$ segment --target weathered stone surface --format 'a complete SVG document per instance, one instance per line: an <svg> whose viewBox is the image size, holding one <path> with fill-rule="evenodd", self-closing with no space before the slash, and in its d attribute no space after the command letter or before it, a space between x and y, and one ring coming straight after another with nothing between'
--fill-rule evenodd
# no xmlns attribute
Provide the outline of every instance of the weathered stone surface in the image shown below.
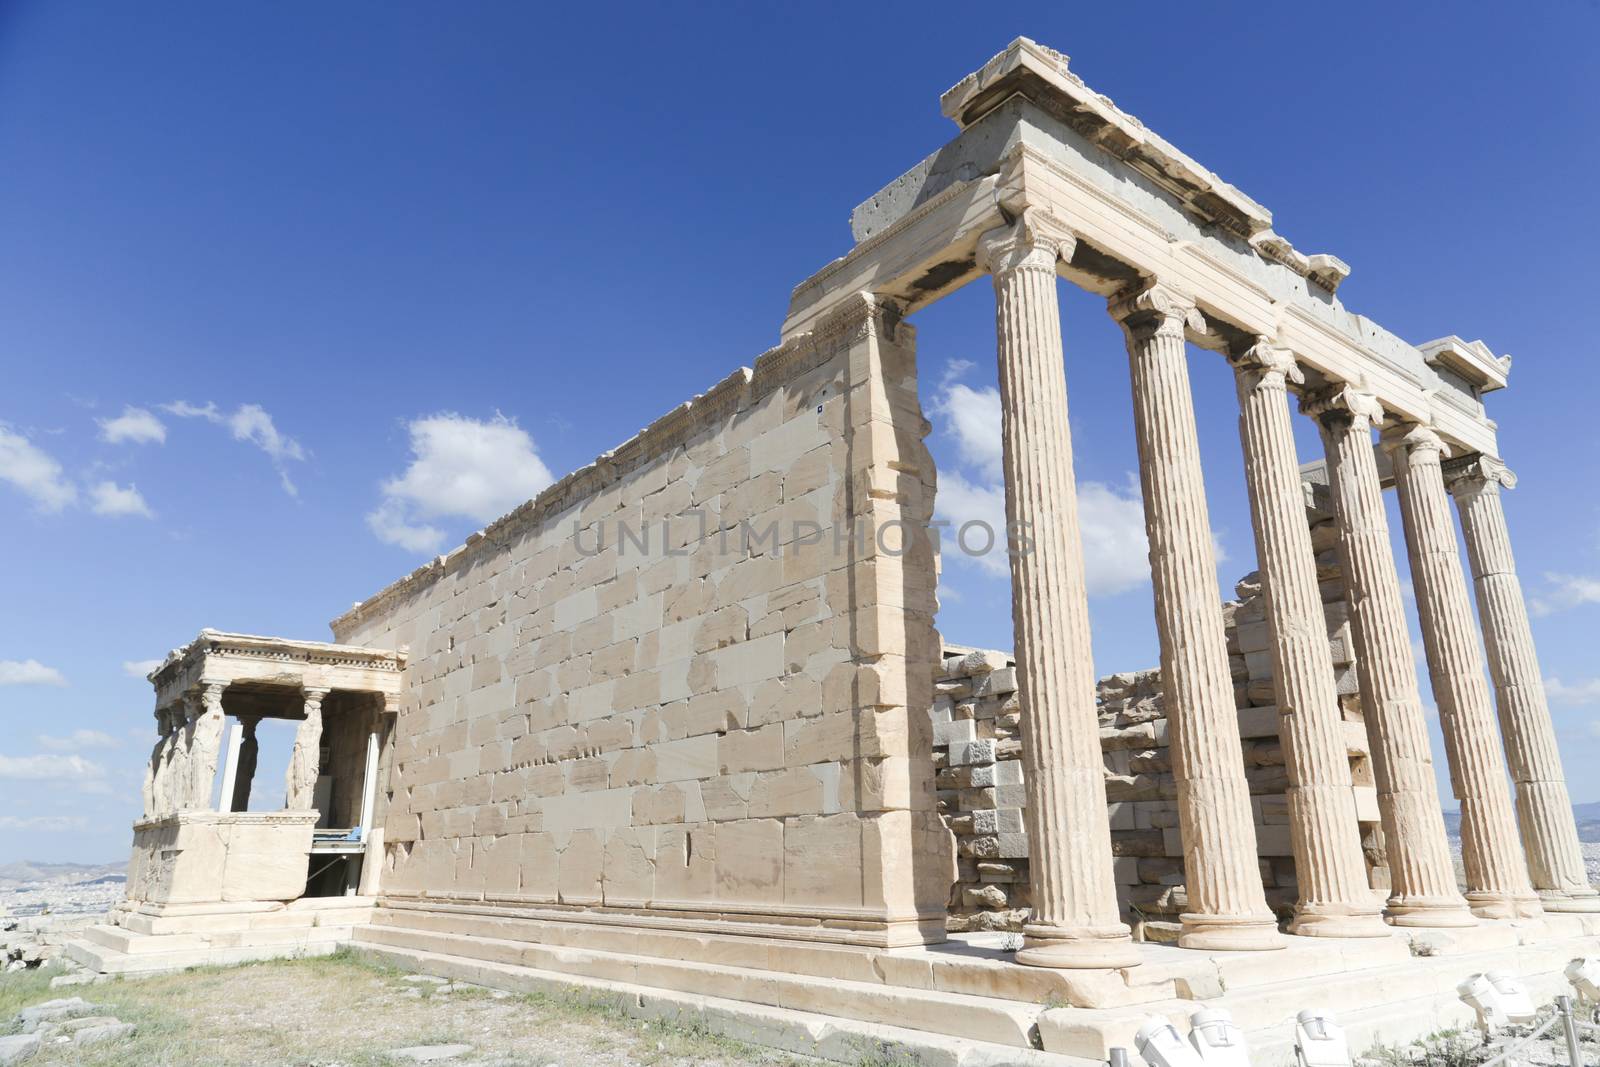
<svg viewBox="0 0 1600 1067"><path fill-rule="evenodd" d="M0 1065L7 1065L21 1063L30 1059L41 1049L42 1037L39 1033L26 1033L9 1036L0 1036Z"/></svg>

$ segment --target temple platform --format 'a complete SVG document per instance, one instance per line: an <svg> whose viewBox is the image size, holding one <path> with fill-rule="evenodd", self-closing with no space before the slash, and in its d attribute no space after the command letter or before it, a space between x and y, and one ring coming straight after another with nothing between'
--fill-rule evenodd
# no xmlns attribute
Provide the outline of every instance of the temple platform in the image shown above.
<svg viewBox="0 0 1600 1067"><path fill-rule="evenodd" d="M92 926L66 948L72 959L100 973L134 975L331 952L347 944L366 956L413 970L495 988L594 997L633 1016L698 1023L718 1033L821 1058L849 1061L883 1046L895 1046L928 1063L964 1065L1019 1063L1081 1067L1106 1061L1113 1047L1133 1048L1135 1031L1151 1015L1170 1017L1186 1033L1189 1015L1203 1008L1226 1007L1249 1036L1253 1063L1265 1067L1294 1063L1293 1020L1307 1006L1334 1011L1358 1054L1377 1044L1394 1045L1474 1021L1455 990L1470 974L1499 969L1520 975L1542 1001L1566 989L1562 970L1573 957L1600 955L1600 915L1554 915L1456 930L1399 930L1374 940L1290 937L1281 952L1212 953L1141 943L1142 965L1121 970L1050 970L1015 964L1004 933L964 934L938 945L885 949L651 927L633 922L576 921L560 911L344 897L303 899L289 904L124 906L111 925Z"/></svg>
<svg viewBox="0 0 1600 1067"><path fill-rule="evenodd" d="M172 972L198 966L232 965L266 959L328 954L351 941L355 928L371 919L374 902L371 897L308 897L286 903L241 902L194 904L125 904L112 914L113 922L88 927L63 946L69 958L100 974L148 974Z"/></svg>
<svg viewBox="0 0 1600 1067"><path fill-rule="evenodd" d="M824 1058L850 1059L862 1041L890 1041L952 1063L1024 1062L1068 1064L1106 1061L1112 1047L1133 1048L1133 1033L1151 1015L1168 1016L1186 1032L1190 1014L1203 1008L1226 1007L1251 1039L1252 1062L1266 1067L1294 1062L1293 1021L1298 1010L1315 1006L1336 1012L1355 1050L1400 1043L1473 1020L1456 995L1456 984L1477 971L1506 970L1525 978L1537 997L1548 999L1566 987L1562 970L1573 957L1600 954L1600 916L1556 916L1449 931L1399 931L1380 939L1289 938L1286 950L1266 953L1207 953L1154 944L1140 945L1143 965L1119 971L1056 971L1016 965L1001 934L961 935L942 945L884 950L577 923L467 906L386 906L354 934L354 946L377 959L450 978L521 991L578 988L640 1016L691 1016L714 1030Z"/></svg>

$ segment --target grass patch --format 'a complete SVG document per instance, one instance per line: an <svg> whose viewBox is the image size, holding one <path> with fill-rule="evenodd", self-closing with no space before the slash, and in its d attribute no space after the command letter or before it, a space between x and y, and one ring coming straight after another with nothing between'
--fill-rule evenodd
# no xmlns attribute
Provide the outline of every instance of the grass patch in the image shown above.
<svg viewBox="0 0 1600 1067"><path fill-rule="evenodd" d="M50 980L65 972L58 964L50 963L37 968L0 974L0 1033L15 1033L15 1017L22 1008L53 998Z"/></svg>

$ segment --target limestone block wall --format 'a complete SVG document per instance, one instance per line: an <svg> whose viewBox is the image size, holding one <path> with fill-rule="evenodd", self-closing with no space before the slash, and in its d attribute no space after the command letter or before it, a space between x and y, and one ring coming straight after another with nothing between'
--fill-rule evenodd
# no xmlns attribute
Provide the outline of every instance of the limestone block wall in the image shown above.
<svg viewBox="0 0 1600 1067"><path fill-rule="evenodd" d="M1007 653L946 646L932 709L939 806L958 842L958 879L949 898L952 929L1019 929L1029 903L1026 840L1014 671ZM1153 939L1175 936L1177 917L1187 906L1182 852L1159 669L1102 677L1097 687L1116 876L1127 917L1141 935ZM1241 735L1241 755L1250 789L1263 882L1270 903L1286 915L1295 900L1296 886L1285 795L1287 780L1278 728L1263 602L1257 574L1239 581L1235 599L1222 604ZM1347 603L1335 553L1333 517L1320 488L1307 483L1307 516L1316 549L1330 644L1346 727L1358 815L1373 887L1388 890L1388 876L1355 670Z"/></svg>
<svg viewBox="0 0 1600 1067"><path fill-rule="evenodd" d="M932 624L937 561L928 538L906 535L932 515L934 473L917 396L913 330L865 298L726 380L332 625L341 642L410 650L396 728L380 890L384 899L518 905L551 913L649 912L652 922L810 928L809 937L890 945L942 936L945 898L953 873L951 839L934 810L930 701L938 647Z"/></svg>

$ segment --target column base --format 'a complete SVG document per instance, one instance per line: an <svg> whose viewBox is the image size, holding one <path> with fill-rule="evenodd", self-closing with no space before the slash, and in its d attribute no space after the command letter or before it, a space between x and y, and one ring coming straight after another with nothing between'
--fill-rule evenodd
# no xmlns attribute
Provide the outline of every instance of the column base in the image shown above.
<svg viewBox="0 0 1600 1067"><path fill-rule="evenodd" d="M1288 926L1289 934L1299 936L1353 938L1372 938L1393 936L1392 931L1376 909L1369 912L1354 912L1345 907L1338 910L1324 906L1296 906L1295 916Z"/></svg>
<svg viewBox="0 0 1600 1067"><path fill-rule="evenodd" d="M1287 941L1279 929L1276 920L1269 916L1259 915L1230 916L1197 914L1182 914L1180 918L1183 930L1178 939L1181 948L1215 951L1265 951L1280 950L1287 947Z"/></svg>
<svg viewBox="0 0 1600 1067"><path fill-rule="evenodd" d="M1109 926L1073 928L1024 924L1024 947L1015 954L1015 962L1034 967L1065 969L1118 969L1140 965L1142 959L1126 926L1120 923Z"/></svg>
<svg viewBox="0 0 1600 1067"><path fill-rule="evenodd" d="M1536 917L1544 912L1538 896L1480 891L1469 891L1465 896L1472 913L1482 919L1505 920Z"/></svg>
<svg viewBox="0 0 1600 1067"><path fill-rule="evenodd" d="M1538 890L1539 900L1545 911L1563 913L1600 913L1600 893L1591 888L1586 891L1582 889L1564 892L1553 890Z"/></svg>
<svg viewBox="0 0 1600 1067"><path fill-rule="evenodd" d="M1459 896L1451 898L1412 897L1408 898L1395 897L1389 900L1385 913L1387 921L1392 926L1404 928L1465 928L1479 925L1479 920L1469 907L1465 899Z"/></svg>

